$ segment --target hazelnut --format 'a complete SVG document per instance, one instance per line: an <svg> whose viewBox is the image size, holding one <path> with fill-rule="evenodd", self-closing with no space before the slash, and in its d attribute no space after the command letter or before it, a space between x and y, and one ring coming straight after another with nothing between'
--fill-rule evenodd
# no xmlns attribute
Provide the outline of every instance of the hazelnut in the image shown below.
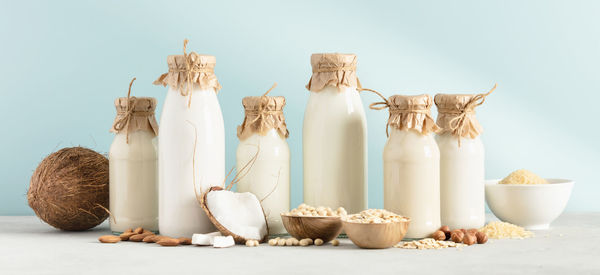
<svg viewBox="0 0 600 275"><path fill-rule="evenodd" d="M434 239L440 241L442 241L446 239L446 235L443 231L439 230L435 232L430 236Z"/></svg>
<svg viewBox="0 0 600 275"><path fill-rule="evenodd" d="M451 231L449 227L450 226L444 225L446 226L442 226L439 230L445 233L450 233Z"/></svg>
<svg viewBox="0 0 600 275"><path fill-rule="evenodd" d="M478 229L472 228L470 229L469 230L468 228L467 233L475 235L478 231Z"/></svg>
<svg viewBox="0 0 600 275"><path fill-rule="evenodd" d="M450 239L451 235L451 231L449 227L447 226L442 226L439 230L445 233L445 239L443 240L447 240Z"/></svg>
<svg viewBox="0 0 600 275"><path fill-rule="evenodd" d="M478 244L483 244L487 242L488 238L486 234L482 232L478 232L475 234L477 241Z"/></svg>
<svg viewBox="0 0 600 275"><path fill-rule="evenodd" d="M463 234L467 234L467 233L466 229L460 229L458 230L462 231Z"/></svg>
<svg viewBox="0 0 600 275"><path fill-rule="evenodd" d="M461 230L453 230L451 234L451 240L456 243L460 243L462 242L465 235Z"/></svg>
<svg viewBox="0 0 600 275"><path fill-rule="evenodd" d="M463 243L467 245L471 245L476 243L477 241L477 239L475 235L473 234L466 234L463 240Z"/></svg>

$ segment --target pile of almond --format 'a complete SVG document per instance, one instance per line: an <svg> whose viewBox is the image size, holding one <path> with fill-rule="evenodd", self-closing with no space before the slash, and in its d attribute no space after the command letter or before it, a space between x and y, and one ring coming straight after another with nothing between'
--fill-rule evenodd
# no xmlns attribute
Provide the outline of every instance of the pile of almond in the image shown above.
<svg viewBox="0 0 600 275"><path fill-rule="evenodd" d="M170 246L187 245L191 245L192 239L184 237L178 238L174 238L166 236L156 235L152 232L148 230L139 227L135 229L128 229L119 236L113 235L105 235L98 238L101 243L116 243L122 241L144 242L147 243L156 243L162 246Z"/></svg>
<svg viewBox="0 0 600 275"><path fill-rule="evenodd" d="M441 241L450 240L456 243L463 243L467 245L478 244L483 244L487 242L488 238L486 234L474 228L470 229L456 229L451 231L448 226L442 226L439 230L433 233L431 237L435 240Z"/></svg>

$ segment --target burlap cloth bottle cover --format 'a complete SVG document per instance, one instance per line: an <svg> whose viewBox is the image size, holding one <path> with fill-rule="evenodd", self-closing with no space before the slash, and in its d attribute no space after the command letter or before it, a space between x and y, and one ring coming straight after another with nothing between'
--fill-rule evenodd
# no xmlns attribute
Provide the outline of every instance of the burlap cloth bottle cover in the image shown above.
<svg viewBox="0 0 600 275"><path fill-rule="evenodd" d="M328 85L338 87L341 92L341 87L354 87L361 88L356 72L357 57L353 54L329 53L318 53L311 55L311 64L313 73L306 87L310 91L315 92L319 92Z"/></svg>
<svg viewBox="0 0 600 275"><path fill-rule="evenodd" d="M386 128L386 135L389 136L389 127L391 126L399 130L414 130L423 135L426 135L432 132L438 132L440 129L431 116L431 107L433 104L431 96L426 94L406 96L404 95L394 95L386 99L383 95L376 91L369 89L361 89L375 93L383 99L383 101L370 104L370 109L377 110L381 110L389 108L389 116Z"/></svg>
<svg viewBox="0 0 600 275"><path fill-rule="evenodd" d="M485 101L486 97L496 89L497 85L494 85L492 89L486 93L478 94L437 94L434 99L436 105L438 109L437 123L441 128L440 134L450 133L458 138L459 146L461 138L469 138L473 139L481 134L483 130L475 115L475 107L482 105Z"/></svg>
<svg viewBox="0 0 600 275"><path fill-rule="evenodd" d="M264 137L271 129L276 129L281 138L286 139L289 135L284 116L283 111L286 102L284 96L266 96L270 91L275 88L276 84L261 96L254 96L244 97L242 101L245 111L245 115L243 123L237 128L237 135L240 140L245 140L253 134L256 133Z"/></svg>
<svg viewBox="0 0 600 275"><path fill-rule="evenodd" d="M114 101L117 112L114 122L109 132L119 133L124 132L126 133L126 142L129 143L129 133L139 130L146 130L152 133L156 136L158 135L158 125L155 116L155 110L157 103L157 99L150 97L137 97L131 96L131 87L136 78L133 78L129 85L129 89L127 97L118 98Z"/></svg>
<svg viewBox="0 0 600 275"><path fill-rule="evenodd" d="M216 93L222 88L214 72L216 61L216 57L209 55L201 55L194 52L187 54L186 50L188 41L189 40L185 39L183 49L183 55L171 55L167 57L168 68L168 72L161 75L153 84L158 85L169 86L178 90L182 96L189 96L188 107L191 105L192 91L194 84L198 85L198 89L205 90L213 89Z"/></svg>

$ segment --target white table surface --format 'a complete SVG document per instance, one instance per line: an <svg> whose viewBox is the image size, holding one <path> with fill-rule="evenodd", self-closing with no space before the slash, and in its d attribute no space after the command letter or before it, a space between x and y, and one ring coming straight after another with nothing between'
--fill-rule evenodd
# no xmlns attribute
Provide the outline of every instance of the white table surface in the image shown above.
<svg viewBox="0 0 600 275"><path fill-rule="evenodd" d="M329 245L304 247L271 247L265 244L258 247L239 246L219 249L209 247L184 246L174 247L161 247L155 244L124 242L113 244L102 244L97 241L98 236L110 233L106 223L92 230L81 232L65 232L57 230L43 223L35 217L0 217L0 274L217 274L444 274L600 274L600 213L565 213L546 231L536 231L535 238L520 240L492 240L483 245L475 245L460 249L452 248L437 250L413 250L394 248L379 250L359 249L346 239L342 239L339 247Z"/></svg>

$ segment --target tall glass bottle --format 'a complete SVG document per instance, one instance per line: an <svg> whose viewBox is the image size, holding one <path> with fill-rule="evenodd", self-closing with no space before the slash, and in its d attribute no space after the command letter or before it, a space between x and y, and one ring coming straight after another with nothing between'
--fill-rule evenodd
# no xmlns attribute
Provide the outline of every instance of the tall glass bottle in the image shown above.
<svg viewBox="0 0 600 275"><path fill-rule="evenodd" d="M163 107L160 120L159 145L159 229L161 234L176 237L190 237L195 233L208 233L216 230L200 206L200 196L212 186L222 186L225 174L225 146L223 117L216 94L221 87L214 73L216 61L214 56L198 54L194 52L186 54L184 45L184 55L172 55L167 58L169 71L158 78L153 84L169 86L168 92Z"/></svg>
<svg viewBox="0 0 600 275"><path fill-rule="evenodd" d="M479 136L482 132L482 128L475 116L474 108L482 104L487 94L436 94L435 103L438 109L437 124L442 128L436 137L440 153L441 215L442 224L447 225L451 228L480 228L485 224L484 163L484 146Z"/></svg>
<svg viewBox="0 0 600 275"><path fill-rule="evenodd" d="M400 95L393 95L385 102L389 109L390 114L387 126L392 129L383 151L384 175L384 207L388 210L412 218L405 238L425 238L440 228L440 191L439 168L440 153L432 133L439 129L430 115L430 108L432 104L432 98L428 95L404 96Z"/></svg>
<svg viewBox="0 0 600 275"><path fill-rule="evenodd" d="M282 223L280 213L289 211L290 203L290 151L286 140L289 135L282 110L285 105L285 98L281 96L257 96L245 97L242 101L245 111L245 117L243 123L238 128L238 137L240 141L237 150L237 172L247 169L243 176L237 184L237 192L251 192L259 198L266 215L270 234L285 234L286 230Z"/></svg>
<svg viewBox="0 0 600 275"><path fill-rule="evenodd" d="M311 55L311 62L313 74L307 86L310 94L304 116L303 135L304 202L311 205L335 208L342 206L350 213L356 213L363 210L367 207L367 128L365 115L361 99L358 90L360 86L356 73L356 65L357 57L353 54L325 53Z"/></svg>
<svg viewBox="0 0 600 275"><path fill-rule="evenodd" d="M157 167L157 141L158 127L154 113L157 102L155 98L145 97L131 97L129 93L127 97L116 98L115 103L117 115L110 131L116 133L109 152L109 193L110 198L109 209L112 216L109 220L111 230L115 233L121 233L130 228L142 227L151 231L158 232L158 190Z"/></svg>

